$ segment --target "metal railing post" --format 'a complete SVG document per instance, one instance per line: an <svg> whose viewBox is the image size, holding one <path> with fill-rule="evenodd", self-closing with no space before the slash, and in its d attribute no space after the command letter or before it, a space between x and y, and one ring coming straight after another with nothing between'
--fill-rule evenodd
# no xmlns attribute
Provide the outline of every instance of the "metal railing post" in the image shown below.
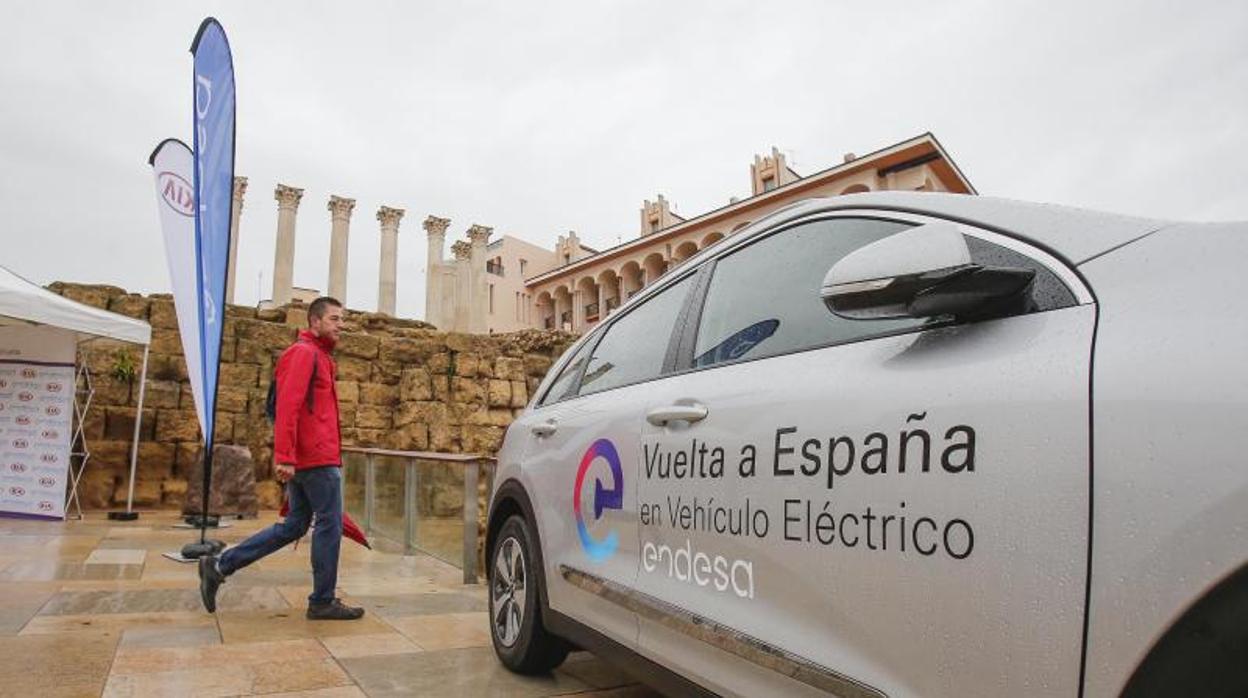
<svg viewBox="0 0 1248 698"><path fill-rule="evenodd" d="M417 488L417 469L415 459L408 459L405 463L404 486L404 501L403 505L404 521L404 545L405 555L412 555L417 552L416 541L416 530L418 509L416 500Z"/></svg>
<svg viewBox="0 0 1248 698"><path fill-rule="evenodd" d="M364 528L366 533L371 534L373 529L373 525L375 510L375 459L373 453L366 454L365 473L364 514Z"/></svg>
<svg viewBox="0 0 1248 698"><path fill-rule="evenodd" d="M478 478L480 467L480 461L474 460L465 465L464 473L463 512L463 580L465 584L477 584L478 495Z"/></svg>

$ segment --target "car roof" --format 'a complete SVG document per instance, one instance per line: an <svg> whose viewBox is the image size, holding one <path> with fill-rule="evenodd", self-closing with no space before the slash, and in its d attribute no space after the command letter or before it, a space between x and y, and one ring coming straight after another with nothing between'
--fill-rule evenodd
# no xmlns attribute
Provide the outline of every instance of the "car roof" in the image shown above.
<svg viewBox="0 0 1248 698"><path fill-rule="evenodd" d="M992 197L925 192L890 192L852 194L804 201L776 213L786 219L822 211L862 209L879 209L935 216L1011 234L1047 249L1075 265L1169 225L1169 221L1112 214L1053 204L1035 203Z"/></svg>

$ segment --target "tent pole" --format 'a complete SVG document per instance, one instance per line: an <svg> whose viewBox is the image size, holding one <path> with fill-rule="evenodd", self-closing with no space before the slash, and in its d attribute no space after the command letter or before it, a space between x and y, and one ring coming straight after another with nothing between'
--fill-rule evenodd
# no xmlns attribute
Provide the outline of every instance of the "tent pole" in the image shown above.
<svg viewBox="0 0 1248 698"><path fill-rule="evenodd" d="M133 499L138 451L146 382L146 375L150 345L144 345L144 351L140 379L139 397L138 397L132 445L126 514L131 514Z"/></svg>

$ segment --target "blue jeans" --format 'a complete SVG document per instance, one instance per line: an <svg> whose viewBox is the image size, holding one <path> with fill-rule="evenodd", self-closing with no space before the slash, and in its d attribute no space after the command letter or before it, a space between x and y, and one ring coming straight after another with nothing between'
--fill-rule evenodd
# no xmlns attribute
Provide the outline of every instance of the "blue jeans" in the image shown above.
<svg viewBox="0 0 1248 698"><path fill-rule="evenodd" d="M342 520L342 481L341 468L335 465L298 470L285 488L290 506L288 514L283 521L259 532L222 554L218 562L218 569L227 576L301 538L307 531L315 514L315 527L312 538L311 556L313 576L313 591L309 598L310 605L328 603L334 600L343 527Z"/></svg>

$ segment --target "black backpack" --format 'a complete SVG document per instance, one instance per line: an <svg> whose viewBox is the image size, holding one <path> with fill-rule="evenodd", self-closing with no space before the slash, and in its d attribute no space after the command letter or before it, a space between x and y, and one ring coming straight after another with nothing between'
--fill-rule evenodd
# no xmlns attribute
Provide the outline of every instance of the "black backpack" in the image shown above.
<svg viewBox="0 0 1248 698"><path fill-rule="evenodd" d="M265 416L271 423L275 423L276 419L276 407L277 389L276 366L270 382L265 403ZM314 400L314 385L319 361L314 358L313 369L310 375L306 399L307 408L309 412L313 412Z"/></svg>

